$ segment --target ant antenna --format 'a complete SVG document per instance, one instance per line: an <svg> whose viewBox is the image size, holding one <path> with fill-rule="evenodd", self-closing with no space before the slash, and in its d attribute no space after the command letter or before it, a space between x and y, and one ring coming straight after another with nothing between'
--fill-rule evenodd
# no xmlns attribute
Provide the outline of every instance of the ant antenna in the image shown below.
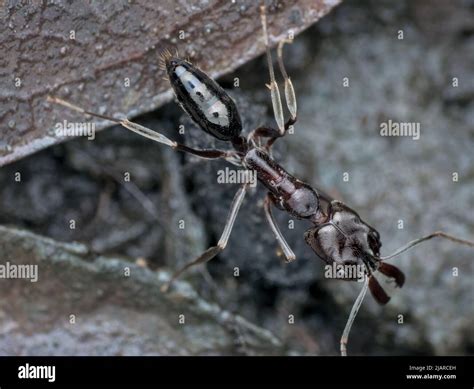
<svg viewBox="0 0 474 389"><path fill-rule="evenodd" d="M366 274L364 284L352 308L348 319L342 335L340 341L340 346L341 356L347 356L347 345L350 332L354 321L358 313L360 307L367 292L368 288L369 281L369 277Z"/></svg>
<svg viewBox="0 0 474 389"><path fill-rule="evenodd" d="M378 258L381 260L385 260L390 259L404 252L405 252L421 243L436 237L440 237L454 242L472 247L474 247L474 242L458 238L449 234L445 233L441 231L438 231L418 239L414 240L410 242L398 249L392 254L388 256Z"/></svg>

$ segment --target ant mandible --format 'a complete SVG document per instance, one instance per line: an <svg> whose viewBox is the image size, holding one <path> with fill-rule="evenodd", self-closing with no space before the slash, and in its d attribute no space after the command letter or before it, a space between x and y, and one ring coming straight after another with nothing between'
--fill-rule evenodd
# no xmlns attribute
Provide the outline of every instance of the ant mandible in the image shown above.
<svg viewBox="0 0 474 389"><path fill-rule="evenodd" d="M242 124L239 113L233 100L217 83L188 61L179 58L166 51L163 56L163 68L166 72L179 104L201 129L217 139L231 143L234 150L196 149L174 141L157 132L125 119L121 120L88 111L56 97L48 97L48 101L62 105L82 113L116 123L138 134L178 150L206 159L223 159L231 163L256 172L258 181L268 189L264 202L264 214L288 263L294 261L295 255L283 236L272 214L272 205L296 218L309 221L313 226L305 232L305 241L320 258L328 264L335 263L343 267L343 271L354 265L364 267L363 286L353 306L340 341L341 356L347 355L346 347L351 327L368 289L379 304L387 304L394 289L403 287L405 276L398 268L383 261L394 257L428 239L439 237L474 247L474 243L440 232L434 233L408 243L390 256L380 257L381 242L379 233L362 219L354 210L293 176L273 159L271 148L276 140L285 136L297 120L297 106L294 88L285 68L282 56L283 46L292 40L283 40L278 43L277 52L278 65L284 81L284 96L290 116L285 123L279 88L275 77L267 30L265 6L260 6L261 19L270 79L269 88L277 128L261 127L255 129L246 137L241 136ZM244 183L239 188L233 199L222 234L217 244L209 248L196 258L176 271L162 289L165 293L174 280L190 267L207 262L225 249L238 213L248 189L248 183ZM345 277L337 277L349 280L362 280L350 275L348 271Z"/></svg>

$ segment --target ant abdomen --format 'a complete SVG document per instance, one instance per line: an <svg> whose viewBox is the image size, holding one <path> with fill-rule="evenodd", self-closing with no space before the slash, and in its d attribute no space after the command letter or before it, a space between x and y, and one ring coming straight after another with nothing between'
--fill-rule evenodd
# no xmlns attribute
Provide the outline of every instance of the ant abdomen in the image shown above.
<svg viewBox="0 0 474 389"><path fill-rule="evenodd" d="M235 104L231 97L213 80L203 72L184 60L174 57L164 59L169 79L179 103L190 116L204 131L217 138L224 141L228 141L235 140L240 134L242 130L241 119Z"/></svg>

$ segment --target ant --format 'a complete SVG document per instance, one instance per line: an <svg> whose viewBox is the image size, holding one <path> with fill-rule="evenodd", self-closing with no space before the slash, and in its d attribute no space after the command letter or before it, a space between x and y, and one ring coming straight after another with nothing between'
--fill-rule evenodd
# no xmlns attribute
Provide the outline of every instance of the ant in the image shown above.
<svg viewBox="0 0 474 389"><path fill-rule="evenodd" d="M290 116L285 122L279 87L276 80L268 37L265 6L260 6L260 14L270 82L266 85L270 92L274 115L277 127L257 127L246 137L240 135L243 129L239 113L233 100L217 83L188 61L172 55L168 50L163 53L162 64L178 102L184 110L203 131L220 140L227 141L233 146L233 150L205 149L192 148L172 140L158 132L124 119L119 119L88 111L56 97L48 97L49 102L59 104L84 114L114 122L138 134L177 150L206 159L223 159L242 168L255 171L259 182L265 186L268 191L263 204L266 219L288 263L296 260L295 256L276 223L272 213L273 206L297 219L309 221L312 225L304 235L305 240L318 257L328 264L342 265L343 279L363 281L363 286L352 308L340 341L341 356L347 355L346 347L351 327L368 289L379 304L388 304L393 290L403 287L405 275L396 267L383 261L392 258L425 241L435 237L445 238L454 242L474 247L474 243L442 232L436 232L408 243L389 256L381 257L380 252L381 244L379 232L367 223L352 209L290 174L272 157L272 146L280 138L284 137L297 120L297 104L294 88L285 68L282 54L284 45L292 40L281 40L277 47L277 59L280 72L284 80L284 97ZM245 183L240 186L233 199L222 234L217 244L209 248L196 258L176 271L162 289L165 293L173 281L189 268L209 261L225 249L238 213L250 184ZM352 266L359 266L363 269L362 276L355 277L347 270Z"/></svg>

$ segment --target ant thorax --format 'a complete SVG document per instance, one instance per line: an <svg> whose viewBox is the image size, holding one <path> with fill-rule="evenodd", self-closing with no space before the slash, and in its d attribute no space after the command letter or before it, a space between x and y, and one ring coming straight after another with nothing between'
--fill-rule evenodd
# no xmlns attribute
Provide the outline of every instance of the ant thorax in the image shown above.
<svg viewBox="0 0 474 389"><path fill-rule="evenodd" d="M299 180L290 174L268 154L259 148L255 148L248 151L244 158L244 163L247 169L256 170L258 180L268 189L276 206L281 209L300 219L318 218L321 214L317 192L307 184Z"/></svg>

